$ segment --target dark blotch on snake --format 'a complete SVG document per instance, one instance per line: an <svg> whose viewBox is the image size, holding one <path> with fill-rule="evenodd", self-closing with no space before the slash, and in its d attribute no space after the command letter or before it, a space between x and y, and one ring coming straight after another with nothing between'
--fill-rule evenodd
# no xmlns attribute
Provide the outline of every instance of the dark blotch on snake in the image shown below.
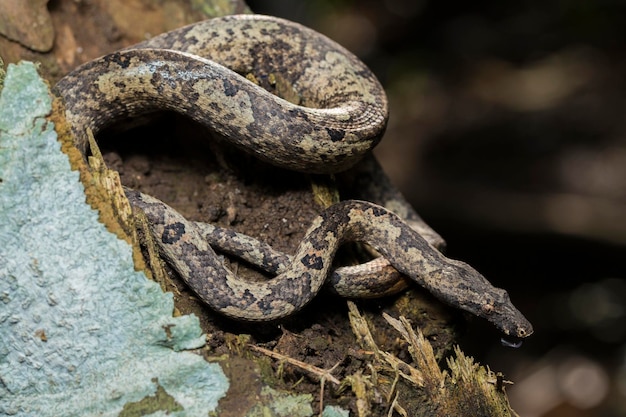
<svg viewBox="0 0 626 417"><path fill-rule="evenodd" d="M230 81L231 80L223 79L224 94L229 97L233 96L237 94L238 90Z"/></svg>
<svg viewBox="0 0 626 417"><path fill-rule="evenodd" d="M373 207L372 210L373 215L377 217L379 217L387 214L387 211L385 210L381 207Z"/></svg>
<svg viewBox="0 0 626 417"><path fill-rule="evenodd" d="M242 304L248 306L257 302L257 298L256 297L250 290L246 289L242 295L241 300Z"/></svg>
<svg viewBox="0 0 626 417"><path fill-rule="evenodd" d="M323 269L324 265L324 263L323 259L319 256L308 254L306 256L301 259L302 265L303 264L307 267L312 269L319 270Z"/></svg>
<svg viewBox="0 0 626 417"><path fill-rule="evenodd" d="M185 227L181 222L177 222L167 225L165 225L161 239L164 244L174 244L180 240L185 233Z"/></svg>
<svg viewBox="0 0 626 417"><path fill-rule="evenodd" d="M346 131L329 128L325 128L330 137L333 142L341 141L345 136L345 132Z"/></svg>
<svg viewBox="0 0 626 417"><path fill-rule="evenodd" d="M124 69L130 67L131 63L130 59L124 55L118 53L114 53L104 57L104 59L108 62L113 62L120 66L120 67Z"/></svg>

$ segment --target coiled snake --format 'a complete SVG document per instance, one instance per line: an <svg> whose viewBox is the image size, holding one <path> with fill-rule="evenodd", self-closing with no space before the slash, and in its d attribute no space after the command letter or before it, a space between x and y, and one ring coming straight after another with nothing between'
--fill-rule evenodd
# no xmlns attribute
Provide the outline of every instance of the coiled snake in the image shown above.
<svg viewBox="0 0 626 417"><path fill-rule="evenodd" d="M96 132L118 120L160 110L172 110L200 122L241 149L279 167L310 173L328 174L347 170L364 158L372 165L372 159L365 156L380 140L388 119L386 95L375 76L353 55L329 39L303 26L277 18L253 15L239 15L208 20L161 35L127 49L104 56L81 66L66 76L54 88L63 99L78 149L87 155L87 129ZM278 319L299 310L313 298L329 276L340 293L347 296L362 295L379 284L359 283L357 276L346 284L340 270L331 274L331 264L338 246L344 241L363 241L377 249L386 259L377 264L381 271L389 271L388 263L447 303L488 320L508 336L525 337L532 333L532 326L513 305L504 290L493 287L483 276L467 264L446 258L403 220L386 208L370 202L347 200L331 206L315 219L293 256L276 259L259 248L257 262L279 275L265 282L244 282L226 268L202 235L208 233L205 227L189 221L160 201L137 191L127 190L126 194L132 205L145 213L164 256L199 297L216 311L235 318L254 321ZM276 76L285 81L298 93L299 104L292 104L268 92L274 87ZM211 244L228 241L232 252L241 256L245 249L237 250L241 235L219 229ZM403 218L418 220L417 229L430 231L401 199ZM386 189L381 203L390 206L398 204L397 191ZM256 84L239 74L255 74Z"/></svg>

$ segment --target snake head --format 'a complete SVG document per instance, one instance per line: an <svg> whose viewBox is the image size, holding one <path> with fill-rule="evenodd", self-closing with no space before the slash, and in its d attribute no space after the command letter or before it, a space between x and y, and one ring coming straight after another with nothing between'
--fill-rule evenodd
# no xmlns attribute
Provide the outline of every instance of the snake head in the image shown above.
<svg viewBox="0 0 626 417"><path fill-rule="evenodd" d="M488 280L472 267L466 263L456 260L446 259L446 266L441 278L445 282L439 286L447 291L439 292L440 298L452 305L463 309L490 322L503 333L505 337L522 339L529 336L534 332L531 324L524 316L512 303L507 292L502 289L494 287Z"/></svg>
<svg viewBox="0 0 626 417"><path fill-rule="evenodd" d="M480 316L486 319L494 325L507 336L522 339L528 337L533 333L533 329L532 325L525 317L512 303L507 292L503 289L492 287L491 291L483 296L483 303L480 307Z"/></svg>

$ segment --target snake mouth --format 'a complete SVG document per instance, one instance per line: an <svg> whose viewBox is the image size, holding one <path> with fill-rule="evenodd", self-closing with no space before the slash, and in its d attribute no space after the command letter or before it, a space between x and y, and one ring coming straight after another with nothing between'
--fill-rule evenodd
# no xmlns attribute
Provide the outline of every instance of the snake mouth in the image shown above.
<svg viewBox="0 0 626 417"><path fill-rule="evenodd" d="M484 317L498 328L502 335L502 339L522 340L532 335L534 331L532 325L523 315L523 314L513 307L506 309L506 313ZM503 344L508 345L508 343L503 341ZM516 345L516 340L511 344Z"/></svg>
<svg viewBox="0 0 626 417"><path fill-rule="evenodd" d="M502 329L504 335L502 339L510 340L514 340L513 344L517 344L519 340L520 341L532 335L534 331L532 326L528 320L522 315L518 311L518 316L516 322L513 326ZM507 343L503 341L503 344Z"/></svg>

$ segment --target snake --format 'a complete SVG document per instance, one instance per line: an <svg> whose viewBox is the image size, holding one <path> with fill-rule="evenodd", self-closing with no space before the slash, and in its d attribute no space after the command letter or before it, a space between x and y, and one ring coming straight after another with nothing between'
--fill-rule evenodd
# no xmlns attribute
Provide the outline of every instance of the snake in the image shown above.
<svg viewBox="0 0 626 417"><path fill-rule="evenodd" d="M359 178L372 164L371 150L382 138L388 119L388 103L383 87L368 67L346 49L326 37L302 25L279 18L257 15L231 15L192 24L85 63L61 79L53 89L65 104L65 112L76 146L86 159L89 153L88 131L96 133L118 121L164 110L174 111L206 126L215 136L260 159L278 167L309 174L331 174L350 173ZM379 193L384 201L343 200L328 207L315 218L292 256L283 255L227 229L211 229L188 220L162 201L136 190L124 189L133 208L144 213L164 258L203 302L217 312L235 319L255 322L279 320L303 309L329 280L343 296L361 296L369 291L384 293L399 279L394 278L381 285L375 284L376 272L359 281L363 267L345 275L340 268L333 270L333 259L342 243L355 241L367 243L382 255L375 271L394 270L420 285L444 302L487 320L506 335L524 339L533 332L532 325L512 303L506 291L490 284L480 273L466 263L447 258L435 246L442 240L433 232L427 241L418 230L430 230L393 189ZM244 252L262 254L247 260L259 264L277 276L262 282L243 280L226 267L209 242L216 246L232 243L231 252L246 259ZM289 101L275 95L278 83L287 83L295 93ZM376 178L372 182L389 189L386 178Z"/></svg>

